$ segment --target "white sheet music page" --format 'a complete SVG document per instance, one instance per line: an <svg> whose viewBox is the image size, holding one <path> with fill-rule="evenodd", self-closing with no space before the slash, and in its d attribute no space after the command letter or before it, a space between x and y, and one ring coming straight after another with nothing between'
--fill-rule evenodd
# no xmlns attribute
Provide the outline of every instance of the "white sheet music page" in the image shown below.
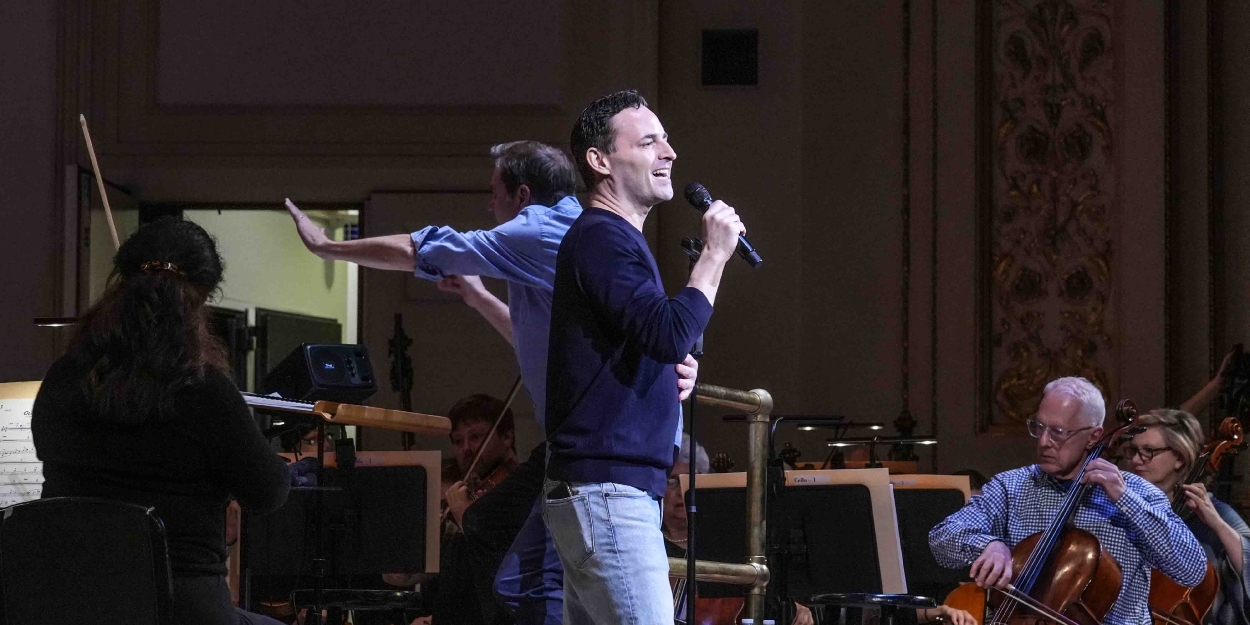
<svg viewBox="0 0 1250 625"><path fill-rule="evenodd" d="M42 463L38 461L31 433L31 413L35 398L0 398L0 508L40 498L43 484Z"/></svg>

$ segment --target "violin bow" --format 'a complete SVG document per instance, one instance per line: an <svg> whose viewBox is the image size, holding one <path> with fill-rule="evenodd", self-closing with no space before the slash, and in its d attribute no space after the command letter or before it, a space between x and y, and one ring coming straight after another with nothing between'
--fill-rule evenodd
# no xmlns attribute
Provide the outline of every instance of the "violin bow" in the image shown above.
<svg viewBox="0 0 1250 625"><path fill-rule="evenodd" d="M1150 608L1151 615L1155 619L1171 625L1195 625L1188 620L1161 611L1154 608Z"/></svg>
<svg viewBox="0 0 1250 625"><path fill-rule="evenodd" d="M104 208L111 235L115 246L115 250L120 247L119 238L111 211L108 197L99 168L96 154L93 147L93 144L86 120L84 115L80 113L79 118L80 126L86 143L92 167Z"/></svg>
<svg viewBox="0 0 1250 625"><path fill-rule="evenodd" d="M491 441L502 419L507 413L510 408L522 385L522 378L518 376L504 402L503 407L495 420L490 430L477 451L473 460L464 474L466 478L471 475L483 454L484 450ZM450 507L443 512L442 522L446 521L451 512ZM446 492L443 497L446 498Z"/></svg>

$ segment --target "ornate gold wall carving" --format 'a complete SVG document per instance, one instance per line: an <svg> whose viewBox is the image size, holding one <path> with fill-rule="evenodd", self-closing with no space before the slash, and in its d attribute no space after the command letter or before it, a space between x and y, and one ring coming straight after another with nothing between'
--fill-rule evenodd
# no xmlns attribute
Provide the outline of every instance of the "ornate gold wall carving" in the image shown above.
<svg viewBox="0 0 1250 625"><path fill-rule="evenodd" d="M989 245L986 309L989 323L982 325L989 363L982 363L990 407L981 417L981 429L1015 429L1035 412L1045 382L1064 375L1083 375L1109 394L1115 387L1117 347L1109 331L1117 317L1113 289L1116 175L1113 158L1113 115L1117 89L1113 48L1111 2L1096 0L995 0L992 5L992 50L992 90L989 133L984 157L992 158L989 184L982 188L992 194L983 245Z"/></svg>

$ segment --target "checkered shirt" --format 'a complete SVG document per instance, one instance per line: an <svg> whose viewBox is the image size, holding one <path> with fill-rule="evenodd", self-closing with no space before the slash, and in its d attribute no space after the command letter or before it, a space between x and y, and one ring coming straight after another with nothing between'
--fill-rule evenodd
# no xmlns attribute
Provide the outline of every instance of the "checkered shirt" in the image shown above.
<svg viewBox="0 0 1250 625"><path fill-rule="evenodd" d="M1101 487L1092 487L1074 515L1073 525L1094 534L1122 568L1123 578L1120 595L1103 622L1109 625L1151 623L1148 605L1150 568L1157 568L1178 583L1193 587L1205 576L1206 555L1192 533L1172 510L1165 494L1137 475L1121 472L1127 488L1119 503L1113 503ZM1046 530L1074 482L1057 480L1034 465L998 474L985 485L981 495L972 497L964 507L933 528L929 535L930 546L937 561L943 566L957 568L970 565L990 543L998 539L1012 548L1030 535Z"/></svg>

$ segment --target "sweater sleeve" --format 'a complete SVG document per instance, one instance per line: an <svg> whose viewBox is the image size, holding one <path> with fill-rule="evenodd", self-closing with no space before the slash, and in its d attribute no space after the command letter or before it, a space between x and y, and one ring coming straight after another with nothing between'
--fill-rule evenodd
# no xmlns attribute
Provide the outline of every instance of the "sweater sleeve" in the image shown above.
<svg viewBox="0 0 1250 625"><path fill-rule="evenodd" d="M655 361L670 364L681 364L710 319L713 308L701 291L690 287L683 288L676 296L669 298L659 285L650 261L648 251L618 225L605 222L588 228L582 235L574 248L577 282L598 313Z"/></svg>
<svg viewBox="0 0 1250 625"><path fill-rule="evenodd" d="M234 384L221 373L210 373L210 380L199 406L200 420L205 430L209 469L214 479L249 512L261 514L275 510L286 502L290 486L290 474L285 462L268 444Z"/></svg>

